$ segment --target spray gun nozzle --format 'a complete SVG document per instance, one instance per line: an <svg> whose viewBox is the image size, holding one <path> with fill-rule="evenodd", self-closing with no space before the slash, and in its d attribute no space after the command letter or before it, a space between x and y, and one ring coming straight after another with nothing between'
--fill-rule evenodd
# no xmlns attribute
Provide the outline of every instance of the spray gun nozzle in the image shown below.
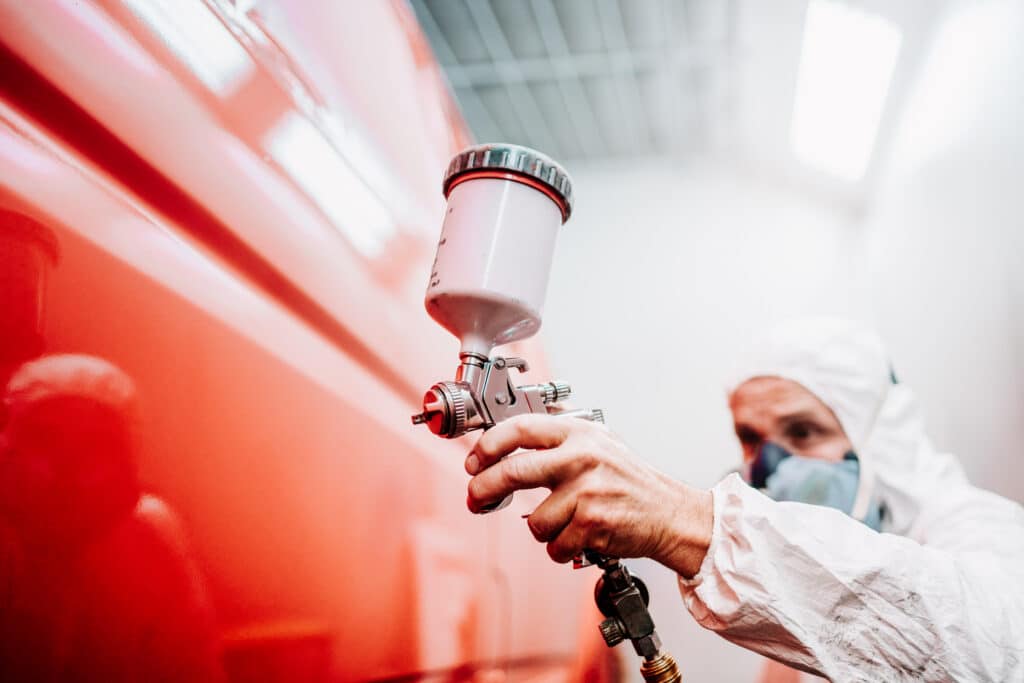
<svg viewBox="0 0 1024 683"><path fill-rule="evenodd" d="M412 416L412 425L418 425L428 423L434 415L444 412L445 408L444 402L436 397L432 392L428 392L423 405L423 412ZM434 399L430 399L431 395Z"/></svg>

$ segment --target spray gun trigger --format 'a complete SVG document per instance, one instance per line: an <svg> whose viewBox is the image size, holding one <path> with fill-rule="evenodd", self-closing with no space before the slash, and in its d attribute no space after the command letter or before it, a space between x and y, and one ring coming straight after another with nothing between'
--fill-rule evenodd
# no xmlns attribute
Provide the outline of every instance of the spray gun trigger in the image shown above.
<svg viewBox="0 0 1024 683"><path fill-rule="evenodd" d="M595 565L585 554L581 553L573 557L573 569L576 570L581 569Z"/></svg>
<svg viewBox="0 0 1024 683"><path fill-rule="evenodd" d="M494 359L493 363L495 368L499 369L510 368L515 368L522 372L527 372L529 369L529 365L525 359L513 357L511 358L505 358L499 357Z"/></svg>
<svg viewBox="0 0 1024 683"><path fill-rule="evenodd" d="M509 506L513 498L512 493L499 501L482 506L478 514L487 514L501 510Z"/></svg>

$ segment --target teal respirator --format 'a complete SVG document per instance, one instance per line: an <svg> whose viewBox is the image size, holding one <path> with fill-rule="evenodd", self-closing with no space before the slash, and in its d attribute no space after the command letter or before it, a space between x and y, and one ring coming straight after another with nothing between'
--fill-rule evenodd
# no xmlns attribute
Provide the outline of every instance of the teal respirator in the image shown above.
<svg viewBox="0 0 1024 683"><path fill-rule="evenodd" d="M766 442L761 445L755 458L744 471L746 481L776 501L799 502L835 508L852 516L861 480L861 470L859 458L853 451L847 452L841 461L835 462L793 454L774 442ZM877 500L872 499L865 514L858 519L874 530L881 530L882 506Z"/></svg>

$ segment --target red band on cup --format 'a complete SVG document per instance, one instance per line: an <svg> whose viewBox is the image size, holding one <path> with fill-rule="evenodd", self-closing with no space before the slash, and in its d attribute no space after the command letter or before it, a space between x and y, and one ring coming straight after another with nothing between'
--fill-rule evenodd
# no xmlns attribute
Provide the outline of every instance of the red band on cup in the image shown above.
<svg viewBox="0 0 1024 683"><path fill-rule="evenodd" d="M446 199L454 187L468 180L485 178L506 180L526 185L542 192L554 201L559 208L562 215L563 224L569 217L569 208L564 198L552 188L539 180L531 176L510 171L489 170L484 169L469 172L455 176L444 189L444 194Z"/></svg>

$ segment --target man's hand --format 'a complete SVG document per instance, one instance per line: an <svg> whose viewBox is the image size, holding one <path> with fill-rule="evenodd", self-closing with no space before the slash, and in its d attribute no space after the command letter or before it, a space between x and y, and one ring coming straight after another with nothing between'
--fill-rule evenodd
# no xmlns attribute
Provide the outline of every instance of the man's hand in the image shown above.
<svg viewBox="0 0 1024 683"><path fill-rule="evenodd" d="M473 513L517 490L544 487L552 492L528 518L528 526L537 540L547 543L548 554L557 562L567 562L585 548L615 557L650 557L687 577L696 575L710 542L712 527L712 493L695 489L671 479L634 458L625 444L603 425L575 418L528 414L505 420L483 434L466 460L466 470L475 477L469 483L467 504ZM534 451L505 457L520 448Z"/></svg>

